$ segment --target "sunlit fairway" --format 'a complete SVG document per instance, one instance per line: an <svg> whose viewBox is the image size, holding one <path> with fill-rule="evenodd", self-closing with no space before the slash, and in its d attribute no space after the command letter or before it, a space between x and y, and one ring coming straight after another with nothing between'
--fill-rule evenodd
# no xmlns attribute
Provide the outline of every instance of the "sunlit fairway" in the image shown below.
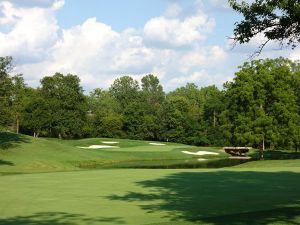
<svg viewBox="0 0 300 225"><path fill-rule="evenodd" d="M133 168L139 168L143 167L152 168L161 168L196 167L200 167L227 157L227 155L218 148L205 148L173 143L161 143L162 145L155 145L150 141L139 141L120 139L115 139L95 138L76 140L61 140L55 139L33 138L29 136L21 135L17 135L10 133L1 133L0 137L2 141L0 152L0 173L4 174L15 173L31 173L38 172L67 171L98 168L114 168L118 167ZM201 156L185 154L181 151L187 151L196 152L203 149L218 153L218 155L205 155ZM115 146L118 148L85 149L79 147L88 147L94 145L100 145ZM199 157L207 159L206 161L198 161ZM102 142L118 142L111 144L106 144ZM9 149L2 149L6 147Z"/></svg>
<svg viewBox="0 0 300 225"><path fill-rule="evenodd" d="M199 166L203 163L216 162L226 159L227 155L218 148L202 148L172 143L159 143L165 145L150 145L154 142L99 138L76 140L65 140L34 138L6 133L2 134L0 156L0 192L0 224L10 225L19 224L65 225L78 224L118 224L139 225L148 224L169 225L216 224L300 224L300 160L267 160L250 162L231 167L204 169L150 169L168 166L186 167ZM199 156L181 153L182 151L197 152L202 150L220 154ZM93 145L113 145L119 148L87 149L82 149L77 146L87 147ZM147 169L141 169L142 165L148 165ZM198 161L198 158L205 158L205 161Z"/></svg>
<svg viewBox="0 0 300 225"><path fill-rule="evenodd" d="M0 198L0 224L136 224L270 224L300 224L300 198L299 194L300 188L300 168L295 166L285 170L282 163L282 168L246 169L215 169L211 170L195 169L164 170L136 169L100 170L54 173L2 176L0 189L2 194Z"/></svg>

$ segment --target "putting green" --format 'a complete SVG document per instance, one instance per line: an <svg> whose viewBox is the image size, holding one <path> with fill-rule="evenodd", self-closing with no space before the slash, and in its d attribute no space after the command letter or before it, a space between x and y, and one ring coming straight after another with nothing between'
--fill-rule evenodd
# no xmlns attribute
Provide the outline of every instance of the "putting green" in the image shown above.
<svg viewBox="0 0 300 225"><path fill-rule="evenodd" d="M12 225L17 224L67 225L72 224L128 224L132 225L155 224L167 225L176 224L300 224L300 167L275 168L254 169L244 168L218 169L185 169L167 170L119 169L65 172L31 174L0 176L0 190L1 194L0 201L0 224Z"/></svg>

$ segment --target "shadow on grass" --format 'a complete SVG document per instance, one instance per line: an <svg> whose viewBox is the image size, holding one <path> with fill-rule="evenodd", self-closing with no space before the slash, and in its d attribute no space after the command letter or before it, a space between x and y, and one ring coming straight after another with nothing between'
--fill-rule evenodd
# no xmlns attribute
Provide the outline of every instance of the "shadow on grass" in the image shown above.
<svg viewBox="0 0 300 225"><path fill-rule="evenodd" d="M29 138L25 137L25 136L13 133L5 132L0 132L0 150L2 149L6 149L13 148L18 146L18 144L23 143L30 143Z"/></svg>
<svg viewBox="0 0 300 225"><path fill-rule="evenodd" d="M38 225L64 225L87 224L124 224L124 222L118 217L105 217L89 218L84 215L80 214L73 214L61 212L43 212L27 216L20 216L4 219L0 219L0 225Z"/></svg>
<svg viewBox="0 0 300 225"><path fill-rule="evenodd" d="M0 166L3 165L7 165L12 166L15 164L11 162L10 161L2 160L0 158Z"/></svg>
<svg viewBox="0 0 300 225"><path fill-rule="evenodd" d="M267 159L281 160L290 159L300 159L300 152L289 151L273 150L269 150L264 152L264 158Z"/></svg>
<svg viewBox="0 0 300 225"><path fill-rule="evenodd" d="M108 199L122 201L139 201L141 208L149 213L157 211L164 211L171 222L162 224L228 224L236 225L241 224L267 224L271 223L282 224L300 224L300 174L291 172L249 172L245 171L241 172L226 171L208 172L201 172L184 172L178 173L154 180L148 180L136 183L145 189L148 194L136 192L130 192L123 196L108 196Z"/></svg>

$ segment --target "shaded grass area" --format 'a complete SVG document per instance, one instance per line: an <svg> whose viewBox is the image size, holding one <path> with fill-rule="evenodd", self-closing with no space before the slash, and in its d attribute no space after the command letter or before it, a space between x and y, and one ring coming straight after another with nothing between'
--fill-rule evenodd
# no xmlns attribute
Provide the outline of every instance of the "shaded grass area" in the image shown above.
<svg viewBox="0 0 300 225"><path fill-rule="evenodd" d="M264 158L269 159L279 160L290 159L300 159L300 152L291 151L277 150L269 150L264 152Z"/></svg>
<svg viewBox="0 0 300 225"><path fill-rule="evenodd" d="M235 166L235 168L241 168L246 169L251 168L249 169L258 168L280 168L283 170L288 170L291 168L300 166L300 159L291 159L289 160L268 160L252 161L242 164Z"/></svg>
<svg viewBox="0 0 300 225"><path fill-rule="evenodd" d="M0 167L2 165L6 165L13 166L14 164L12 162L3 160L0 160Z"/></svg>
<svg viewBox="0 0 300 225"><path fill-rule="evenodd" d="M143 203L140 207L148 213L154 213L157 211L169 211L168 218L173 222L155 224L237 224L300 224L300 190L299 183L300 174L291 172L261 172L257 171L253 172L245 171L220 171L208 173L195 173L185 172L173 174L159 179L137 182L143 188L152 190L152 194L145 194L141 192L129 192L125 195L121 196L113 195L108 197L111 200L133 202L139 202ZM157 199L162 202L159 204L151 204L152 201L157 203ZM174 221L184 221L176 223Z"/></svg>
<svg viewBox="0 0 300 225"><path fill-rule="evenodd" d="M281 168L259 169L248 170L242 169L236 169L190 170L186 169L168 170L121 169L115 170L101 170L40 174L17 175L0 177L0 192L6 194L0 196L0 224L40 224L44 225L99 224L120 224L141 225L145 224L174 225L209 224L215 225L228 224L238 225L243 224L300 224L300 167L295 167L283 172L283 164Z"/></svg>
<svg viewBox="0 0 300 225"><path fill-rule="evenodd" d="M12 148L19 146L22 143L28 143L30 141L28 137L24 135L14 134L16 133L4 132L0 132L0 150Z"/></svg>
<svg viewBox="0 0 300 225"><path fill-rule="evenodd" d="M114 217L111 218L107 217L90 218L82 214L69 213L61 212L44 212L40 213L36 213L32 215L26 216L18 216L7 219L0 219L0 224L7 225L38 225L36 224L43 225L63 225L84 224L94 224L99 223L112 222L116 224L124 224L124 223L120 218Z"/></svg>
<svg viewBox="0 0 300 225"><path fill-rule="evenodd" d="M98 161L93 161L78 162L76 165L81 168L89 169L112 168L128 168L161 169L173 169L194 168L218 168L229 167L242 164L247 162L250 160L238 160L234 159L222 158L212 159L204 161L200 161L196 158L184 159L186 160L180 159L172 159L163 158L159 159L155 159L125 160L106 161L108 162Z"/></svg>
<svg viewBox="0 0 300 225"><path fill-rule="evenodd" d="M223 216L210 217L197 222L198 221L189 222L183 221L177 222L175 221L163 223L152 223L146 225L192 225L196 224L198 225L202 224L210 225L208 224L215 225L221 225L225 224L236 225L267 225L265 224L272 225L270 224L277 225L300 225L300 207L284 207L282 208L274 209L270 210L266 210L244 213L240 213L227 215Z"/></svg>

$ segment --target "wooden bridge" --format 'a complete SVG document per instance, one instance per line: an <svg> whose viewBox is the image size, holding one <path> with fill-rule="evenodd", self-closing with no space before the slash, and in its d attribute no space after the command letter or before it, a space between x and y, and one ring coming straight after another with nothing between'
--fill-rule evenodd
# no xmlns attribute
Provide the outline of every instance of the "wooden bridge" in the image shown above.
<svg viewBox="0 0 300 225"><path fill-rule="evenodd" d="M224 147L224 149L223 147L224 151L234 157L246 157L246 153L250 151L248 150L251 148L247 147Z"/></svg>

